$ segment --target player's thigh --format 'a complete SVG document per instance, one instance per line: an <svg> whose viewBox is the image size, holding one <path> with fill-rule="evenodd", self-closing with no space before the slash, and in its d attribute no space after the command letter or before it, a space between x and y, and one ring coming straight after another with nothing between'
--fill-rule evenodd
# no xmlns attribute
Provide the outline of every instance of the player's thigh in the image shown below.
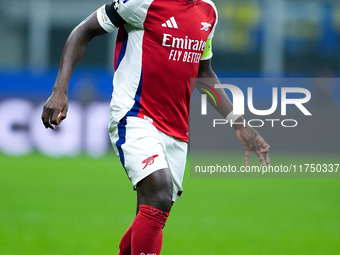
<svg viewBox="0 0 340 255"><path fill-rule="evenodd" d="M164 169L168 168L164 150L161 139L156 128L150 123L143 119L135 117L129 117L123 119L115 128L110 131L110 138L113 146L117 154L120 158L121 162L127 173L129 178L134 185L154 172L160 169Z"/></svg>
<svg viewBox="0 0 340 255"><path fill-rule="evenodd" d="M188 144L185 142L174 138L163 133L162 135L163 137L162 139L163 141L166 153L165 152L167 162L169 167L173 182L173 201L177 201L181 195L183 191L183 187L182 186L184 175L186 163L187 155Z"/></svg>

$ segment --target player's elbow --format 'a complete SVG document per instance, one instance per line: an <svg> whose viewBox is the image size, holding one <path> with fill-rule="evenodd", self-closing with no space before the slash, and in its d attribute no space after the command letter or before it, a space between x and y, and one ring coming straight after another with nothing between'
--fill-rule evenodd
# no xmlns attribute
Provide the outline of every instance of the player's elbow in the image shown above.
<svg viewBox="0 0 340 255"><path fill-rule="evenodd" d="M95 36L91 31L85 24L81 23L73 29L69 36L68 41L67 39L67 44L76 45L79 47L83 47L83 46L87 47Z"/></svg>
<svg viewBox="0 0 340 255"><path fill-rule="evenodd" d="M83 40L87 42L89 42L95 37L99 35L105 34L107 32L103 29L102 29L97 20L96 15L97 14L93 13L73 29L70 36L73 36L77 38L81 38Z"/></svg>

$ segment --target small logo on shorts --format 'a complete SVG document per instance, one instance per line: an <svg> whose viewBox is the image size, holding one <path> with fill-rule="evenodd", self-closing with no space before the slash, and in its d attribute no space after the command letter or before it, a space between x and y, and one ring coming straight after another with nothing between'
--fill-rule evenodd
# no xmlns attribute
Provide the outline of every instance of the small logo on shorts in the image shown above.
<svg viewBox="0 0 340 255"><path fill-rule="evenodd" d="M147 158L143 161L142 160L142 164L146 164L145 165L143 169L145 169L148 165L152 165L154 163L154 159L159 156L158 155L158 154Z"/></svg>

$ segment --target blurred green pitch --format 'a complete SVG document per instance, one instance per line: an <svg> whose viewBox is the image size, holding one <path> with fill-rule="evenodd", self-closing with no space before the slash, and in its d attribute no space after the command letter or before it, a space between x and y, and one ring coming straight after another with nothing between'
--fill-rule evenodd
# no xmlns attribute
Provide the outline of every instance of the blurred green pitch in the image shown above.
<svg viewBox="0 0 340 255"><path fill-rule="evenodd" d="M340 254L340 179L193 179L189 177L189 169L186 171L183 196L175 205L164 230L164 242L162 254L192 255L238 254L242 255L267 254ZM8 157L0 154L0 255L15 255L31 254L40 255L57 255L117 254L119 239L133 220L135 208L135 194L117 158L111 154L99 159L93 159L86 156L73 158L51 159L35 153L25 157ZM275 156L275 162L291 162L289 156ZM242 155L226 155L234 161L236 156L242 164Z"/></svg>

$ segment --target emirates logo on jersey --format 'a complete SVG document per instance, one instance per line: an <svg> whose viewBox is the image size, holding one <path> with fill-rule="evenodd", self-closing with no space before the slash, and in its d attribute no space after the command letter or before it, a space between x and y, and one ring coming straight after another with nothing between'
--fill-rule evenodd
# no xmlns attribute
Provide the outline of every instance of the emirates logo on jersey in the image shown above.
<svg viewBox="0 0 340 255"><path fill-rule="evenodd" d="M202 22L198 23L197 29L199 29L203 32L200 33L201 36L197 36L197 39L191 38L187 35L181 34L175 31L179 28L179 22L178 24L174 16L173 16L160 25L165 28L163 34L162 42L162 46L170 48L169 53L169 60L172 61L190 63L200 63L200 61L206 45L206 40L207 34L213 25L207 22Z"/></svg>
<svg viewBox="0 0 340 255"><path fill-rule="evenodd" d="M158 154L157 154L155 155L154 155L150 157L149 157L142 161L142 164L145 164L145 167L144 165L143 170L148 166L153 164L156 157L158 157Z"/></svg>
<svg viewBox="0 0 340 255"><path fill-rule="evenodd" d="M187 36L183 37L185 38L176 37L170 34L163 33L163 35L162 46L166 47L171 48L169 55L169 60L176 61L178 61L190 63L199 63L201 59L202 54L204 50L206 43L203 39L199 40L191 39Z"/></svg>

